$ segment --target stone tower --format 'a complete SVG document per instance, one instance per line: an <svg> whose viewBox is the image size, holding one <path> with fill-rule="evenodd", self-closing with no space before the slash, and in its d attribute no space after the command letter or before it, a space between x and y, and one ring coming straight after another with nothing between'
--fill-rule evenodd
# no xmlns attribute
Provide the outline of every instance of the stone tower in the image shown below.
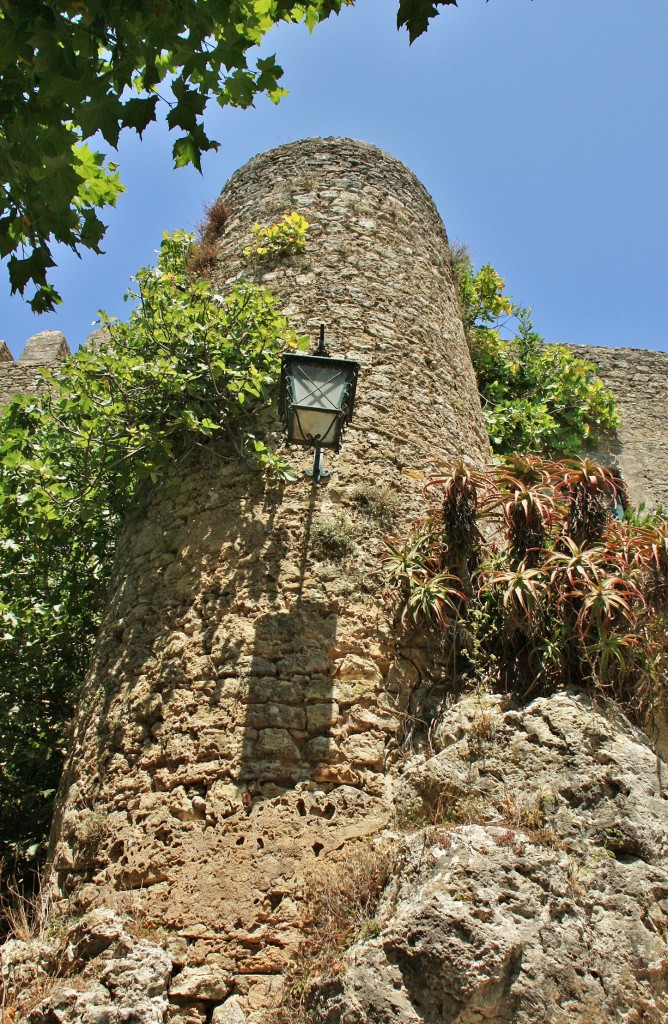
<svg viewBox="0 0 668 1024"><path fill-rule="evenodd" d="M474 376L462 330L445 232L432 200L408 168L370 144L330 138L295 143L256 157L232 177L221 194L232 213L219 244L214 280L222 292L243 269L242 249L251 242L253 223L269 224L295 209L310 222L306 252L266 269L262 282L276 292L295 329L314 335L324 322L331 353L359 360L361 368L355 416L327 484L270 484L238 461L205 453L180 466L177 480L160 486L121 536L109 602L84 691L54 825L51 863L56 891L81 907L131 907L168 933L177 970L169 997L187 1020L211 1020L211 1008L234 992L248 1010L276 1001L280 974L300 934L300 885L305 869L356 839L378 833L391 821L393 777L387 754L420 672L419 652L409 661L399 649L377 573L381 536L420 508L420 475L457 456L481 465L488 449Z"/></svg>

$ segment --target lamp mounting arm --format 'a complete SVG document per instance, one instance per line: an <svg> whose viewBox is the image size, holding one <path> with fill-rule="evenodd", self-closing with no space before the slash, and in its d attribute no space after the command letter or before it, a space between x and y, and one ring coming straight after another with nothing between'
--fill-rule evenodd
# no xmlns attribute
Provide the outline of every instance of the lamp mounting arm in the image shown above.
<svg viewBox="0 0 668 1024"><path fill-rule="evenodd" d="M324 336L325 338L325 324L320 324L320 330L318 346L315 354L319 356L329 356L330 354L325 345Z"/></svg>

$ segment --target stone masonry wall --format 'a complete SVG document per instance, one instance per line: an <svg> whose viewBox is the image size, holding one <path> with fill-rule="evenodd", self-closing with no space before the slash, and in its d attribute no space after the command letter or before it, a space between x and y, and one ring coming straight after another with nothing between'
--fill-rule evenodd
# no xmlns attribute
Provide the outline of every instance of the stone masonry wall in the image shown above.
<svg viewBox="0 0 668 1024"><path fill-rule="evenodd" d="M332 354L354 357L362 364L355 415L339 456L326 456L333 475L327 484L270 485L237 461L206 452L182 467L178 479L159 488L121 537L110 598L75 726L72 756L61 787L53 833L52 864L55 891L81 909L110 906L131 911L169 933L176 972L170 987L170 1021L200 1022L232 992L250 1015L280 997L281 974L300 936L300 893L305 870L361 837L374 835L389 822L393 807L391 763L395 733L420 678L424 651L401 647L379 593L378 559L381 535L420 508L420 476L443 458L485 462L488 444L455 296L445 232L432 201L408 169L370 145L344 140L315 140L287 146L256 158L234 175L222 193L232 210L215 275L221 289L245 269L240 253L252 240L253 222L270 223L296 208L311 224L305 253L266 269L262 280L279 294L295 328L314 334L323 321ZM303 469L312 457L298 450L294 459Z"/></svg>
<svg viewBox="0 0 668 1024"><path fill-rule="evenodd" d="M21 394L33 394L44 389L42 369L55 369L71 353L64 335L57 331L45 331L32 336L27 342L18 362L14 362L11 352L4 341L0 341L0 405L6 404L13 396Z"/></svg>
<svg viewBox="0 0 668 1024"><path fill-rule="evenodd" d="M595 459L618 466L627 485L634 503L644 502L650 510L660 505L668 510L668 353L630 349L575 346L574 352L595 364L604 383L613 390L622 419L621 426L616 435L592 454Z"/></svg>

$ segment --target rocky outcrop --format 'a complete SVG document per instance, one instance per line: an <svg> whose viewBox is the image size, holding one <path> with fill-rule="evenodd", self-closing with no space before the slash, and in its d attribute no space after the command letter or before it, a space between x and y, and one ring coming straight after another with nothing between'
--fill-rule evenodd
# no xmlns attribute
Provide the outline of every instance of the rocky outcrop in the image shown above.
<svg viewBox="0 0 668 1024"><path fill-rule="evenodd" d="M168 1008L167 994L173 971L173 962L169 951L155 941L131 934L126 928L134 925L111 910L92 912L58 936L30 941L11 940L0 949L3 1019L30 1024L135 1024L163 1024Z"/></svg>
<svg viewBox="0 0 668 1024"><path fill-rule="evenodd" d="M659 1024L668 1016L668 808L662 762L658 761L645 737L612 709L598 710L584 696L558 694L537 700L524 709L505 709L501 698L466 698L448 711L434 733L434 754L411 760L397 784L398 814L409 820L431 817L437 824L414 831L405 841L403 866L387 896L382 931L378 937L355 946L346 954L344 971L317 984L309 1002L314 1020L323 1024L398 1024L609 1024L614 1021Z"/></svg>
<svg viewBox="0 0 668 1024"><path fill-rule="evenodd" d="M357 940L310 989L305 1008L314 1024L651 1024L663 1024L668 1015L668 808L665 769L646 737L610 706L600 707L579 693L557 693L520 708L497 696L467 696L452 704L431 730L429 748L398 760L387 778L392 818L374 826L376 848L394 849L390 879L375 917L357 930L368 938ZM133 916L98 909L71 925L59 943L7 943L0 957L6 1006L22 991L28 1024L120 1024L131 1019L138 1024L260 1024L297 1019L288 988L283 994L287 1009L267 1012L268 992L238 989L224 962L230 947L218 940L218 964L189 965L188 942L146 920L141 901L133 893ZM253 833L268 844L274 841L274 826L270 818ZM313 884L326 890L333 875L310 867ZM270 938L267 928L258 937L257 956ZM307 822L318 800L306 796Z"/></svg>

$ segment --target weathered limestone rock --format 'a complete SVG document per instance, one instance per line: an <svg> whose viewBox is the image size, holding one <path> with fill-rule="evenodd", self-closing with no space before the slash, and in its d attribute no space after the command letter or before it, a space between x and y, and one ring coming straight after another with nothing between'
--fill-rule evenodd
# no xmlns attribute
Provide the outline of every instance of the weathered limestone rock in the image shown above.
<svg viewBox="0 0 668 1024"><path fill-rule="evenodd" d="M233 995L220 1006L214 1009L211 1021L211 1024L246 1024L247 1018L240 1005L239 997Z"/></svg>
<svg viewBox="0 0 668 1024"><path fill-rule="evenodd" d="M504 710L501 698L465 699L446 713L436 734L434 756L414 759L397 785L399 814L432 815L440 824L418 830L406 840L403 866L386 904L381 936L357 945L347 954L345 972L317 987L310 1006L318 1023L352 1024L372 1019L379 1024L471 1024L484 1021L499 1024L607 1024L611 1021L659 1024L668 1016L668 812L663 763L658 761L645 738L622 718L604 714L581 696L561 694L537 700L523 710ZM476 823L453 825L455 819L477 819Z"/></svg>
<svg viewBox="0 0 668 1024"><path fill-rule="evenodd" d="M0 987L2 995L2 1006L11 1005L14 998L19 993L45 983L52 973L54 957L54 951L52 945L42 939L27 940L12 938L0 945Z"/></svg>
<svg viewBox="0 0 668 1024"><path fill-rule="evenodd" d="M24 1021L28 1024L128 1024L162 1024L168 1011L167 993L173 967L171 955L157 942L132 936L126 929L129 923L110 910L97 910L90 913L70 928L66 935L32 942L10 941L0 948L1 1004L10 1021Z"/></svg>

